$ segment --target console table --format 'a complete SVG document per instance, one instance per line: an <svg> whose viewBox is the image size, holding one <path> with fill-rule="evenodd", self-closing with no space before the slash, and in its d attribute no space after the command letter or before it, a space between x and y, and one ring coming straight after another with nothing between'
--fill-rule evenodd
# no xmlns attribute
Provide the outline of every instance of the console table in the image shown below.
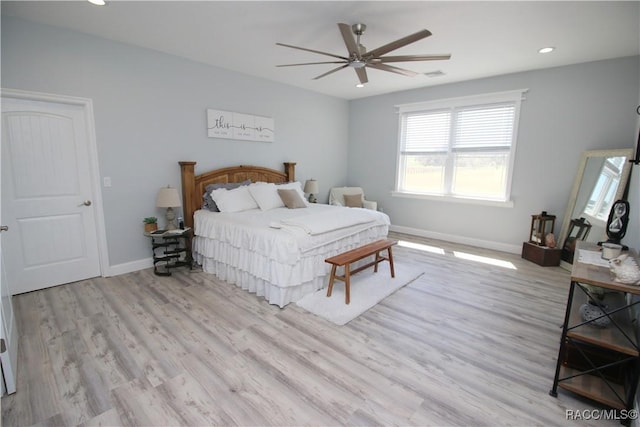
<svg viewBox="0 0 640 427"><path fill-rule="evenodd" d="M632 320L634 305L636 310L640 308L640 286L621 284L613 281L613 276L607 267L580 261L580 250L595 252L601 250L597 245L581 241L577 245L571 276L571 281L553 385L549 394L556 397L558 387L586 397L618 410L630 411L633 407L635 394L638 386L640 370L640 350L637 327ZM581 306L592 299L602 305L602 314L584 320L580 313ZM607 323L607 326L595 326L600 323ZM631 251L630 255L636 256L635 252Z"/></svg>

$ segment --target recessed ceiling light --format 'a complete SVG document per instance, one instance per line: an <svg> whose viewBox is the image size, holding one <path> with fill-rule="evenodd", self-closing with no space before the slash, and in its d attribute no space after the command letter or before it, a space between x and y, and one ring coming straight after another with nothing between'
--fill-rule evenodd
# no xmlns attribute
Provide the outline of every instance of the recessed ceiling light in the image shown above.
<svg viewBox="0 0 640 427"><path fill-rule="evenodd" d="M539 51L538 52L542 54L547 53L549 53L555 50L555 48L553 47L546 47L539 49Z"/></svg>
<svg viewBox="0 0 640 427"><path fill-rule="evenodd" d="M104 6L106 4L104 0L87 0L91 3L95 5L102 6Z"/></svg>
<svg viewBox="0 0 640 427"><path fill-rule="evenodd" d="M364 87L364 84L360 83L359 83L355 85L355 87L360 88Z"/></svg>

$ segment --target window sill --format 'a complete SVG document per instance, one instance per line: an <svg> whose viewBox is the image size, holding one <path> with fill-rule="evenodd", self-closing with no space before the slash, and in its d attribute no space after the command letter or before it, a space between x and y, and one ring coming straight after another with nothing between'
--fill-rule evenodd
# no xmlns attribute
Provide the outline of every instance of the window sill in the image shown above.
<svg viewBox="0 0 640 427"><path fill-rule="evenodd" d="M491 206L510 208L514 207L514 203L512 200L502 201L470 198L450 196L412 193L393 191L391 193L393 197L397 197L438 201L445 202Z"/></svg>

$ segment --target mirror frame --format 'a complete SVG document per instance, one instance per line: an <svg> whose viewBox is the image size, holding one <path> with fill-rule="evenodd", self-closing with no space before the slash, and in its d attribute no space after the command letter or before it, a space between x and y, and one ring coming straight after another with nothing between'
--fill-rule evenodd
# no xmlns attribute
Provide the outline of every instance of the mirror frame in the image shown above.
<svg viewBox="0 0 640 427"><path fill-rule="evenodd" d="M623 156L627 158L623 167L619 185L614 198L614 202L622 198L625 192L628 182L632 164L628 161L632 159L633 153L633 148L626 148L624 149L614 149L590 150L583 152L570 195L562 224L561 230L556 241L559 248L562 248L566 239L575 206L582 181L587 162L590 158L611 157L619 157Z"/></svg>

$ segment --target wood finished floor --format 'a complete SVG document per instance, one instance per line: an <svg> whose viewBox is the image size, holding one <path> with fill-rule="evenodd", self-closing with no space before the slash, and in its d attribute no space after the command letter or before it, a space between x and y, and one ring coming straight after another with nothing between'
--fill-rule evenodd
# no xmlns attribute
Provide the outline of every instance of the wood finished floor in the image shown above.
<svg viewBox="0 0 640 427"><path fill-rule="evenodd" d="M16 296L13 301L20 335L16 393L2 398L2 424L6 426L189 425L291 425L458 425L481 426L512 425L620 425L612 421L567 421L566 410L595 409L594 405L559 389L558 399L547 395L552 383L570 274L557 267L540 267L515 255L396 234L390 236L443 249L444 255L400 246L394 249L395 257L424 267L425 274L344 327L336 326L291 304L282 310L230 284L219 282L200 270L177 272L169 278L155 276L150 269L111 278L98 278ZM512 262L515 270L454 256L454 251Z"/></svg>

